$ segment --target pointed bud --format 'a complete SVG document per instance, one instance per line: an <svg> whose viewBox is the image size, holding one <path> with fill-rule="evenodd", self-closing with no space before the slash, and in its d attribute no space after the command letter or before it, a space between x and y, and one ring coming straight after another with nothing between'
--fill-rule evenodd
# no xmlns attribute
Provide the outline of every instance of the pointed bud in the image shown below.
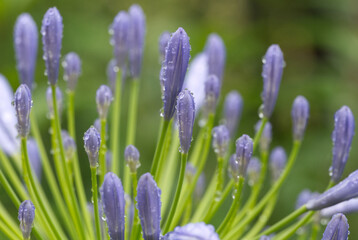
<svg viewBox="0 0 358 240"><path fill-rule="evenodd" d="M224 106L224 114L225 124L230 132L230 136L233 137L235 136L239 122L240 120L243 107L243 101L241 96L237 91L233 90L226 95Z"/></svg>
<svg viewBox="0 0 358 240"><path fill-rule="evenodd" d="M163 115L165 120L170 120L173 116L175 111L175 107L176 101L177 96L182 89L183 84L188 65L189 60L190 56L190 49L189 38L184 29L179 27L178 30L172 34L167 47L165 56L165 60L163 61L160 76L161 85L162 89L163 111Z"/></svg>
<svg viewBox="0 0 358 240"><path fill-rule="evenodd" d="M221 83L219 79L219 78L214 75L210 75L206 81L205 82L205 101L206 107L208 111L214 113L216 108L216 107L219 97L221 89Z"/></svg>
<svg viewBox="0 0 358 240"><path fill-rule="evenodd" d="M256 184L259 181L261 169L261 163L258 158L254 157L252 157L249 163L247 168L247 172L248 182L250 186L252 186Z"/></svg>
<svg viewBox="0 0 358 240"><path fill-rule="evenodd" d="M38 148L38 146L35 140L31 138L30 137L27 141L27 145L28 155L30 161L31 167L36 176L39 181L41 180L42 172L42 166L41 157Z"/></svg>
<svg viewBox="0 0 358 240"><path fill-rule="evenodd" d="M128 145L125 150L124 154L125 160L131 172L132 173L136 173L137 170L140 166L141 165L139 160L140 156L140 154L138 150L135 146L131 145Z"/></svg>
<svg viewBox="0 0 358 240"><path fill-rule="evenodd" d="M198 222L200 223L190 223L184 226L180 227L176 227L173 231L169 233L164 236L164 240L190 240L188 239L197 240L201 239L210 240L220 240L219 236L215 231L214 227L212 225L208 225L203 222Z"/></svg>
<svg viewBox="0 0 358 240"><path fill-rule="evenodd" d="M270 118L276 103L281 81L283 69L285 64L284 61L283 54L279 46L273 43L268 49L263 59L263 69L262 73L263 81L263 91L261 95L263 102L263 106L262 113L266 118Z"/></svg>
<svg viewBox="0 0 358 240"><path fill-rule="evenodd" d="M272 140L272 125L269 123L271 122L266 122L265 126L264 127L263 131L261 135L260 142L260 148L261 152L268 152L269 150L270 144ZM261 126L262 122L260 119L255 126L256 133L258 132Z"/></svg>
<svg viewBox="0 0 358 240"><path fill-rule="evenodd" d="M24 13L17 18L14 30L14 38L15 52L17 64L17 69L20 76L21 83L25 84L32 90L33 84L35 69L37 53L38 45L38 32L36 24L30 15L26 13Z"/></svg>
<svg viewBox="0 0 358 240"><path fill-rule="evenodd" d="M183 91L179 93L177 101L177 113L179 136L181 148L182 153L188 153L191 144L192 138L193 127L195 118L195 106L194 99L192 95L189 90L183 90Z"/></svg>
<svg viewBox="0 0 358 240"><path fill-rule="evenodd" d="M61 133L63 144L63 145L65 152L66 158L67 160L71 160L73 158L76 151L76 144L74 140L69 134L67 131L63 130L62 129Z"/></svg>
<svg viewBox="0 0 358 240"><path fill-rule="evenodd" d="M144 173L140 178L138 182L137 191L137 207L141 223L143 236L144 240L159 240L161 232L160 226L161 214L161 203L160 198L161 192L153 178L149 173Z"/></svg>
<svg viewBox="0 0 358 240"><path fill-rule="evenodd" d="M170 39L170 33L167 31L165 31L160 35L159 40L159 50L160 54L161 62L164 61L165 57L165 54L166 48Z"/></svg>
<svg viewBox="0 0 358 240"><path fill-rule="evenodd" d="M280 178L281 174L285 167L286 166L287 158L285 150L281 147L277 147L273 149L270 156L270 167L272 179L273 183L277 181Z"/></svg>
<svg viewBox="0 0 358 240"><path fill-rule="evenodd" d="M330 217L334 215L335 214L340 213L347 214L354 213L358 212L358 198L354 198L347 201L342 202L327 208L325 208L320 211L320 215L324 217Z"/></svg>
<svg viewBox="0 0 358 240"><path fill-rule="evenodd" d="M30 239L31 231L32 229L35 216L35 208L33 204L30 200L24 200L26 201L22 202L19 208L18 217L19 222L20 220L20 228L22 232L24 239Z"/></svg>
<svg viewBox="0 0 358 240"><path fill-rule="evenodd" d="M92 168L96 168L97 166L98 158L100 147L101 140L99 132L92 126L85 132L84 136L83 141L84 139L84 147L87 153L89 160L91 169Z"/></svg>
<svg viewBox="0 0 358 240"><path fill-rule="evenodd" d="M107 74L108 82L113 94L115 93L116 83L117 76L118 72L118 67L116 65L116 61L115 59L111 59L107 66Z"/></svg>
<svg viewBox="0 0 358 240"><path fill-rule="evenodd" d="M220 85L223 78L223 74L225 65L226 57L226 50L223 41L220 36L214 33L210 34L207 40L205 48L205 53L207 54L208 58L208 66L210 76L211 74L217 76L220 81Z"/></svg>
<svg viewBox="0 0 358 240"><path fill-rule="evenodd" d="M338 110L335 114L335 126L334 130L332 134L333 148L333 156L331 170L330 168L331 174L331 180L335 182L335 183L339 181L343 173L346 163L348 159L352 141L355 131L355 124L354 117L349 107L344 106Z"/></svg>
<svg viewBox="0 0 358 240"><path fill-rule="evenodd" d="M240 177L245 177L246 173L247 167L251 158L253 150L253 142L251 138L247 135L243 134L236 142L236 160L238 163L238 173Z"/></svg>
<svg viewBox="0 0 358 240"><path fill-rule="evenodd" d="M294 140L299 141L301 141L303 138L309 116L309 103L304 96L297 96L294 101L292 106L291 117L292 115L293 129L293 134Z"/></svg>
<svg viewBox="0 0 358 240"><path fill-rule="evenodd" d="M49 116L51 119L54 118L53 98L52 95L52 88L50 87L48 87L46 93L46 98L49 111ZM62 114L63 106L63 96L62 92L58 86L56 86L56 95L57 105L59 116L63 115Z"/></svg>
<svg viewBox="0 0 358 240"><path fill-rule="evenodd" d="M215 152L219 158L223 158L227 155L230 139L230 134L228 128L224 125L220 125L218 126L213 128L212 132L213 140L212 139L213 148Z"/></svg>
<svg viewBox="0 0 358 240"><path fill-rule="evenodd" d="M111 89L107 86L105 85L101 85L97 91L96 94L96 96L97 110L101 119L106 119L107 117L109 107L113 99L112 93Z"/></svg>
<svg viewBox="0 0 358 240"><path fill-rule="evenodd" d="M64 80L67 81L67 89L71 91L74 91L76 87L78 79L81 73L81 61L79 57L76 53L72 52L71 52L66 55L64 60L62 63L62 65L64 69Z"/></svg>
<svg viewBox="0 0 358 240"><path fill-rule="evenodd" d="M59 65L61 53L63 28L62 18L59 12L56 7L54 7L49 9L44 16L42 23L41 33L42 35L43 49L44 53L43 58L45 60L46 70L48 80L51 85L55 85L57 83L59 71Z"/></svg>
<svg viewBox="0 0 358 240"><path fill-rule="evenodd" d="M346 240L348 239L349 231L349 227L347 219L344 214L339 213L339 214L334 215L328 224L323 234L323 236L322 240Z"/></svg>
<svg viewBox="0 0 358 240"><path fill-rule="evenodd" d="M130 18L129 20L129 15L124 11L120 11L116 16L110 28L110 31L112 35L111 43L113 44L114 48L114 54L116 61L117 66L121 69L125 67L127 59L128 53L128 44L129 24Z"/></svg>
<svg viewBox="0 0 358 240"><path fill-rule="evenodd" d="M21 84L16 91L14 97L14 104L17 120L17 128L19 136L23 137L27 137L29 133L30 127L30 113L32 105L32 103L31 92L27 85L23 84Z"/></svg>

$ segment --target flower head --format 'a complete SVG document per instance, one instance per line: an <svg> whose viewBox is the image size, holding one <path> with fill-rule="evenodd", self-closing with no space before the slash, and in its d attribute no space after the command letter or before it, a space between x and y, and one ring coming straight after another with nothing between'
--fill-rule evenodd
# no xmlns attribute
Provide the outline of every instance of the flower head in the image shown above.
<svg viewBox="0 0 358 240"><path fill-rule="evenodd" d="M107 86L105 85L101 85L98 89L96 93L96 96L97 110L101 119L106 119L107 117L109 107L113 99L112 93L111 89Z"/></svg>
<svg viewBox="0 0 358 240"><path fill-rule="evenodd" d="M49 111L49 116L50 118L54 118L54 109L53 105L52 88L50 87L48 87L46 93L46 98ZM61 116L63 108L63 96L62 92L58 86L56 86L56 98L57 108L60 116Z"/></svg>
<svg viewBox="0 0 358 240"><path fill-rule="evenodd" d="M236 160L238 163L238 173L240 177L245 177L246 173L247 167L251 158L253 150L253 141L249 136L244 134L236 141Z"/></svg>
<svg viewBox="0 0 358 240"><path fill-rule="evenodd" d="M64 80L67 81L67 86L68 90L73 91L74 91L77 84L78 78L80 76L81 72L81 61L79 57L76 53L72 52L66 54L64 61L63 60L62 65L64 69Z"/></svg>
<svg viewBox="0 0 358 240"><path fill-rule="evenodd" d="M32 105L31 91L30 90L26 84L21 84L16 91L14 97L14 104L17 120L17 128L19 136L23 137L27 137L28 134L30 129L30 113Z"/></svg>
<svg viewBox="0 0 358 240"><path fill-rule="evenodd" d="M224 114L225 124L230 132L230 136L233 137L235 136L240 119L243 107L243 100L241 96L237 91L233 90L227 94L225 99L224 108Z"/></svg>
<svg viewBox="0 0 358 240"><path fill-rule="evenodd" d="M225 67L226 55L226 51L225 46L222 39L218 34L214 33L213 33L208 36L208 37L205 48L205 53L207 54L208 66L209 73L218 77L220 81L220 85L221 85L221 81L223 77L224 67Z"/></svg>
<svg viewBox="0 0 358 240"><path fill-rule="evenodd" d="M230 140L230 133L228 129L225 125L220 125L218 126L213 128L212 132L213 140L212 139L213 148L218 157L223 158L225 157L228 151L229 144Z"/></svg>
<svg viewBox="0 0 358 240"><path fill-rule="evenodd" d="M19 222L20 220L20 228L22 232L24 239L29 239L31 234L31 231L32 229L35 216L35 208L33 204L30 200L24 200L26 201L22 202L19 208L18 217Z"/></svg>
<svg viewBox="0 0 358 240"><path fill-rule="evenodd" d="M270 144L272 140L272 126L270 122L266 122L265 126L264 127L263 131L261 135L260 142L260 150L263 152L268 152L269 150ZM256 133L257 132L258 132L261 126L262 122L260 119L255 126Z"/></svg>
<svg viewBox="0 0 358 240"><path fill-rule="evenodd" d="M272 178L273 182L277 181L280 178L281 174L285 167L286 166L287 158L285 150L281 147L277 147L273 149L270 156L270 166Z"/></svg>
<svg viewBox="0 0 358 240"><path fill-rule="evenodd" d="M111 43L113 44L114 48L114 54L116 61L117 66L121 69L123 69L126 65L127 58L128 54L128 44L129 46L128 40L130 19L128 14L124 11L120 11L116 16L114 19L112 24L110 28L110 31L112 35Z"/></svg>
<svg viewBox="0 0 358 240"><path fill-rule="evenodd" d="M348 239L349 231L349 227L347 219L344 214L339 213L339 214L334 215L328 224L323 234L323 236L322 240L346 240Z"/></svg>
<svg viewBox="0 0 358 240"><path fill-rule="evenodd" d="M83 141L84 139L84 147L87 153L89 160L90 164L90 167L93 168L97 167L98 158L101 140L99 132L92 126L85 132L84 136Z"/></svg>
<svg viewBox="0 0 358 240"><path fill-rule="evenodd" d="M293 134L294 140L299 141L300 141L304 138L303 137L307 123L309 116L309 103L304 96L297 96L294 101L293 104L291 113L293 125Z"/></svg>
<svg viewBox="0 0 358 240"><path fill-rule="evenodd" d="M141 165L139 160L140 156L140 154L138 150L135 146L131 145L128 145L125 150L124 155L125 160L127 164L127 165L132 173L135 173L140 166Z"/></svg>
<svg viewBox="0 0 358 240"><path fill-rule="evenodd" d="M161 61L164 61L165 57L166 48L170 39L170 33L167 31L165 31L160 35L159 40L159 51L160 53Z"/></svg>
<svg viewBox="0 0 358 240"><path fill-rule="evenodd" d="M180 227L176 227L173 231L169 233L164 236L164 240L203 240L201 239L210 240L219 240L219 237L214 228L212 225L208 225L202 222L198 222L200 223L190 223L184 226Z"/></svg>
<svg viewBox="0 0 358 240"><path fill-rule="evenodd" d="M111 89L113 94L115 93L116 83L117 76L118 72L118 68L115 59L111 59L108 64L107 67L107 72L106 70L109 85Z"/></svg>
<svg viewBox="0 0 358 240"><path fill-rule="evenodd" d="M216 108L216 107L219 97L221 89L221 83L219 79L216 75L210 75L205 82L204 91L205 89L205 102L207 111L214 113Z"/></svg>

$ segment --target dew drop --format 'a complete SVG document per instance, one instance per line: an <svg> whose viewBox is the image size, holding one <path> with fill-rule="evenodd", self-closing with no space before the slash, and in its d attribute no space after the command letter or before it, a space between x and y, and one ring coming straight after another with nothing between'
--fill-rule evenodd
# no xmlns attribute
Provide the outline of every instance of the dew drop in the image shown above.
<svg viewBox="0 0 358 240"><path fill-rule="evenodd" d="M264 116L264 112L263 114L264 109L264 105L263 104L259 107L258 111L258 115L261 120Z"/></svg>

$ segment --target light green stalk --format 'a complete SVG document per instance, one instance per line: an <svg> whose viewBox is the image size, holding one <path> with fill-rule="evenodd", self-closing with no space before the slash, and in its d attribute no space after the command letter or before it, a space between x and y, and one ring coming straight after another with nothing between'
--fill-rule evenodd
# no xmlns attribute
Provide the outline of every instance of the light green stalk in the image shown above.
<svg viewBox="0 0 358 240"><path fill-rule="evenodd" d="M100 134L101 141L100 145L99 158L99 169L100 167L99 174L99 185L101 186L102 182L103 184L105 174L106 172L106 149L107 151L106 144L106 120L105 118L100 120L101 129Z"/></svg>
<svg viewBox="0 0 358 240"><path fill-rule="evenodd" d="M100 219L98 205L98 196L97 177L97 168L95 167L91 167L91 173L92 185L92 189L94 208L95 224L96 228L96 232L97 240L100 240L101 238Z"/></svg>

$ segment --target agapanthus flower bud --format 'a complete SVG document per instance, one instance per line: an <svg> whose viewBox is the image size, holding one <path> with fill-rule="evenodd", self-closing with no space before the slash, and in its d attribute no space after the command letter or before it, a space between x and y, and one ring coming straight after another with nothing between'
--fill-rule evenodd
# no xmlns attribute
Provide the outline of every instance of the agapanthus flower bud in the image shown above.
<svg viewBox="0 0 358 240"><path fill-rule="evenodd" d="M131 145L128 145L125 150L124 155L125 160L127 164L127 165L132 173L135 173L140 166L141 165L139 160L140 156L140 154L138 150L135 146Z"/></svg>
<svg viewBox="0 0 358 240"><path fill-rule="evenodd" d="M309 201L306 205L307 209L312 210L319 210L336 204L353 198L358 196L358 169L352 173L346 178L336 185L326 191L319 196Z"/></svg>
<svg viewBox="0 0 358 240"><path fill-rule="evenodd" d="M177 117L178 121L176 122L178 123L179 135L181 150L184 153L188 153L191 143L192 139L192 135L195 117L195 106L194 99L191 92L190 91L186 89L179 93L177 101Z"/></svg>
<svg viewBox="0 0 358 240"><path fill-rule="evenodd" d="M31 234L31 231L32 229L35 216L35 208L33 204L30 200L24 200L26 201L22 202L19 208L18 217L19 222L20 220L20 228L22 232L24 239L29 239Z"/></svg>
<svg viewBox="0 0 358 240"><path fill-rule="evenodd" d="M76 151L76 144L74 140L69 134L67 131L63 130L62 129L61 133L64 149L65 151L66 159L69 160L73 158Z"/></svg>
<svg viewBox="0 0 358 240"><path fill-rule="evenodd" d="M224 67L225 67L226 55L226 50L223 41L220 36L214 33L213 33L208 36L208 37L205 48L205 53L207 54L208 58L207 57L208 63L208 68L209 72L207 73L214 75L218 77L220 81L220 85L221 85L221 81L223 77Z"/></svg>
<svg viewBox="0 0 358 240"><path fill-rule="evenodd" d="M235 136L240 119L243 107L243 100L241 96L237 91L234 90L229 92L226 96L224 106L224 116L225 124L230 132L230 136L233 137Z"/></svg>
<svg viewBox="0 0 358 240"><path fill-rule="evenodd" d="M270 122L266 122L265 126L264 127L263 131L261 135L260 142L260 148L262 152L268 152L269 150L270 144L272 140L272 126ZM261 126L262 122L260 119L255 126L256 133L258 132Z"/></svg>
<svg viewBox="0 0 358 240"><path fill-rule="evenodd" d="M333 153L332 165L330 169L331 175L331 180L335 182L339 181L343 173L349 154L353 137L355 132L355 126L354 117L349 107L344 106L338 110L335 114L335 127L332 134L333 148L332 154Z"/></svg>
<svg viewBox="0 0 358 240"><path fill-rule="evenodd" d="M294 101L292 107L291 115L293 124L293 134L294 140L299 141L300 141L304 138L303 137L307 123L309 116L309 103L304 96L297 96Z"/></svg>
<svg viewBox="0 0 358 240"><path fill-rule="evenodd" d="M261 167L261 163L258 158L254 157L252 157L249 163L247 168L247 172L248 182L250 186L252 186L258 182L260 177Z"/></svg>
<svg viewBox="0 0 358 240"><path fill-rule="evenodd" d="M107 72L106 70L109 85L111 89L113 94L115 93L116 83L117 76L118 72L118 68L115 59L111 59L107 66Z"/></svg>
<svg viewBox="0 0 358 240"><path fill-rule="evenodd" d="M64 61L63 60L62 65L64 69L64 80L67 81L67 86L68 90L73 91L75 90L77 83L79 75L80 77L81 71L81 61L79 57L76 53L72 52L66 54Z"/></svg>
<svg viewBox="0 0 358 240"><path fill-rule="evenodd" d="M142 9L139 5L135 4L130 7L128 11L130 19L130 25L128 39L129 37L129 64L131 76L135 79L139 78L141 70L142 64L143 53L146 28L145 16Z"/></svg>
<svg viewBox="0 0 358 240"><path fill-rule="evenodd" d="M57 83L59 71L59 65L61 53L62 41L63 26L62 22L62 18L59 12L56 7L54 7L49 9L44 16L42 23L41 33L42 35L43 49L44 53L43 58L45 61L46 69L46 73L48 80L51 85L55 85Z"/></svg>
<svg viewBox="0 0 358 240"><path fill-rule="evenodd" d="M124 192L123 187L121 181L117 176L117 175L111 172L107 172L105 176L100 192L102 201L103 210L106 217L107 224L108 228L108 232L111 239L124 240L125 222L125 205Z"/></svg>
<svg viewBox="0 0 358 240"><path fill-rule="evenodd" d="M271 174L273 182L277 181L280 178L281 174L285 167L286 166L287 158L285 150L281 147L277 147L273 149L270 156L270 164Z"/></svg>
<svg viewBox="0 0 358 240"><path fill-rule="evenodd" d="M128 44L129 46L128 39L129 29L130 19L128 14L124 11L120 11L116 16L110 28L110 31L112 35L111 44L113 44L114 48L114 54L116 61L117 66L121 69L123 69L126 65L127 58L128 54Z"/></svg>
<svg viewBox="0 0 358 240"><path fill-rule="evenodd" d="M268 49L263 59L263 69L262 73L263 81L263 91L261 95L262 101L263 99L263 104L262 113L264 117L269 118L271 115L275 106L282 76L283 69L285 64L284 61L283 54L279 46L273 43Z"/></svg>
<svg viewBox="0 0 358 240"><path fill-rule="evenodd" d="M164 240L189 240L187 239L196 240L204 239L207 240L219 240L219 236L215 231L214 227L212 225L208 225L203 222L198 222L200 223L190 223L184 226L175 228L174 231L168 233L164 236Z"/></svg>
<svg viewBox="0 0 358 240"><path fill-rule="evenodd" d="M96 96L97 110L101 119L105 119L107 116L109 107L113 99L112 93L111 89L107 86L105 85L101 85L97 91L96 94Z"/></svg>
<svg viewBox="0 0 358 240"><path fill-rule="evenodd" d="M175 109L176 100L177 96L182 89L183 84L188 65L189 60L190 56L190 49L189 38L183 28L178 28L178 30L172 34L167 47L165 56L165 60L163 61L160 76L161 87L162 91L163 109L163 116L165 120L169 120L173 117Z"/></svg>
<svg viewBox="0 0 358 240"><path fill-rule="evenodd" d="M320 211L320 215L324 217L330 217L338 213L347 214L354 213L358 212L358 198L354 198L347 201L342 202L327 208L325 208Z"/></svg>
<svg viewBox="0 0 358 240"><path fill-rule="evenodd" d="M30 90L26 84L21 84L16 91L14 97L14 104L17 120L17 128L19 136L23 137L27 137L28 134L30 129L30 113L32 105L31 91Z"/></svg>
<svg viewBox="0 0 358 240"><path fill-rule="evenodd" d="M209 112L215 112L216 107L219 97L221 89L221 85L220 81L218 77L214 75L210 75L205 82L205 89L204 87L205 93L205 101L206 107Z"/></svg>
<svg viewBox="0 0 358 240"><path fill-rule="evenodd" d="M30 161L31 167L34 172L36 176L39 181L41 180L42 172L42 166L41 157L39 151L38 146L35 140L31 138L30 137L27 141L27 146L28 156Z"/></svg>
<svg viewBox="0 0 358 240"><path fill-rule="evenodd" d="M48 87L46 93L46 98L49 111L49 115L47 115L51 118L54 118L53 98L52 97L52 88L50 87ZM59 115L61 116L63 108L63 95L61 90L57 85L56 90L56 101Z"/></svg>
<svg viewBox="0 0 358 240"><path fill-rule="evenodd" d="M335 215L334 215L328 224L323 234L323 236L322 240L346 240L348 239L349 231L349 227L347 219L344 214L339 213Z"/></svg>
<svg viewBox="0 0 358 240"><path fill-rule="evenodd" d="M223 158L227 155L230 139L230 134L228 128L224 125L220 125L218 126L213 128L212 132L213 140L212 139L213 148L215 152L219 158Z"/></svg>
<svg viewBox="0 0 358 240"><path fill-rule="evenodd" d="M238 163L239 168L238 169L238 173L240 177L245 177L246 173L247 167L251 158L253 150L253 141L249 136L244 134L236 141L236 160Z"/></svg>
<svg viewBox="0 0 358 240"><path fill-rule="evenodd" d="M138 182L137 191L137 207L141 223L143 236L144 240L159 240L161 231L160 227L161 213L161 203L160 198L161 192L153 178L150 173L144 173L140 178Z"/></svg>
<svg viewBox="0 0 358 240"><path fill-rule="evenodd" d="M100 147L101 140L99 132L92 126L85 132L84 136L83 141L84 139L84 147L87 153L89 160L91 169L97 167L98 158Z"/></svg>
<svg viewBox="0 0 358 240"><path fill-rule="evenodd" d="M35 69L37 53L38 45L38 32L36 24L30 15L26 13L24 13L17 18L14 30L14 38L15 52L17 64L17 69L20 76L21 83L25 84L32 90L33 84Z"/></svg>
<svg viewBox="0 0 358 240"><path fill-rule="evenodd" d="M160 35L159 40L159 49L161 61L164 61L165 57L166 48L170 39L170 33L167 31L165 31Z"/></svg>

